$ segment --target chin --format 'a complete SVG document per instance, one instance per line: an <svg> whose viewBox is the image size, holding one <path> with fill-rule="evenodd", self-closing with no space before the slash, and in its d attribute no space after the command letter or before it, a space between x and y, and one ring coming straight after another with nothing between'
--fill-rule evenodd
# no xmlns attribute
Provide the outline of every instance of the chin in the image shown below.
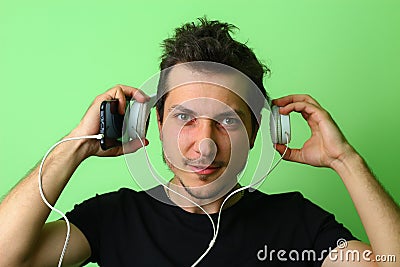
<svg viewBox="0 0 400 267"><path fill-rule="evenodd" d="M231 175L229 178L228 176L219 174L220 175L197 175L194 177L185 177L177 176L180 183L184 188L187 193L194 197L198 199L209 199L212 201L220 198L227 194L237 184L236 175L234 180Z"/></svg>

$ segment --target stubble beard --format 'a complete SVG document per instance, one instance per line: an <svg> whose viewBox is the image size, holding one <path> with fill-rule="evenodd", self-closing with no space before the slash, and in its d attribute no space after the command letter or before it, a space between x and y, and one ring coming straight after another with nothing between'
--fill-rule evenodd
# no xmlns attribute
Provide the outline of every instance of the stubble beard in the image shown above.
<svg viewBox="0 0 400 267"><path fill-rule="evenodd" d="M173 171L176 167L172 163L167 160L165 156L164 151L162 151L162 157L164 162L168 167L174 174L174 178L176 178L180 185L177 186L182 187L189 196L202 202L206 200L210 202L214 201L220 198L226 194L221 194L222 191L226 189L228 193L231 188L227 189L225 188L230 185L228 183L224 186L213 186L212 183L222 178L221 176L211 183L200 187L199 188L187 186L183 181L181 177L180 177ZM199 180L205 182L211 177L208 175L196 174ZM232 188L236 185L236 181L232 187Z"/></svg>

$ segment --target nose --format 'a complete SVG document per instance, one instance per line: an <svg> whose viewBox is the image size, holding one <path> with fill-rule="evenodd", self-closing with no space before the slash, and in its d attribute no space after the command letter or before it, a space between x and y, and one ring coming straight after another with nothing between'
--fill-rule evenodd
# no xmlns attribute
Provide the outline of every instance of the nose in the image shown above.
<svg viewBox="0 0 400 267"><path fill-rule="evenodd" d="M199 146L198 148L201 158L207 158L214 159L216 155L217 149L215 142L211 139L209 138L205 138L201 140L200 141L198 145Z"/></svg>
<svg viewBox="0 0 400 267"><path fill-rule="evenodd" d="M217 151L217 146L214 140L215 140L215 136L216 126L214 121L210 119L200 119L198 123L198 131L197 131L195 139L196 139L195 148L198 153L200 153L201 158L207 158L214 159L216 155Z"/></svg>

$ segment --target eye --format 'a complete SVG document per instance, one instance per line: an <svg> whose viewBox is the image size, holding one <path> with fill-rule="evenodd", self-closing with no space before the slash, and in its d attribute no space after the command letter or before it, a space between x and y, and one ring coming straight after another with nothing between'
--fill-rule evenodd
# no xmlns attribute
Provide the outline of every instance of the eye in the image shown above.
<svg viewBox="0 0 400 267"><path fill-rule="evenodd" d="M239 120L235 118L227 117L229 118L224 118L221 122L222 125L227 126L231 126L235 125L239 123Z"/></svg>
<svg viewBox="0 0 400 267"><path fill-rule="evenodd" d="M178 113L180 114L176 114L175 117L182 121L189 121L193 118L189 115L184 113Z"/></svg>
<svg viewBox="0 0 400 267"><path fill-rule="evenodd" d="M173 117L177 118L180 123L184 123L186 125L190 125L196 122L196 118L192 115L187 113L176 113L178 114L174 114Z"/></svg>

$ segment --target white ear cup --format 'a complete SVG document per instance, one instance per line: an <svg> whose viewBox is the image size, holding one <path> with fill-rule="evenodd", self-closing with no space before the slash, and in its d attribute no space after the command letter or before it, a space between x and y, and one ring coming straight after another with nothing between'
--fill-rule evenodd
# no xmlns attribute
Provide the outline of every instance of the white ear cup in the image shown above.
<svg viewBox="0 0 400 267"><path fill-rule="evenodd" d="M127 123L127 131L128 135L131 139L144 138L146 134L147 124L147 120L150 114L151 108L155 105L156 101L156 97L157 96L153 95L148 102L142 103L134 101L130 108L129 115L126 121Z"/></svg>
<svg viewBox="0 0 400 267"><path fill-rule="evenodd" d="M281 143L279 144L287 144L290 142L291 138L291 133L290 120L290 116L288 115L283 115L279 114L279 115L281 122Z"/></svg>
<svg viewBox="0 0 400 267"><path fill-rule="evenodd" d="M289 115L281 115L279 112L279 107L275 105L271 107L270 124L270 130L272 142L275 144L287 144L290 142L291 136L290 119Z"/></svg>

